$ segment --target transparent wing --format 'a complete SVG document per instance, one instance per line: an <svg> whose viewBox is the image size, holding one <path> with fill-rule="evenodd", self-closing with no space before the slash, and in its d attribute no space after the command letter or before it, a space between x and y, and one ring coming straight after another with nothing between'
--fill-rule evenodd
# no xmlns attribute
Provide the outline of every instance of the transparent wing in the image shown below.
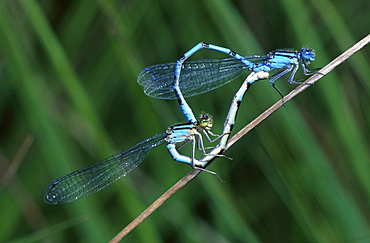
<svg viewBox="0 0 370 243"><path fill-rule="evenodd" d="M218 88L228 83L242 75L248 68L238 60L234 58L227 58L225 59L208 59L187 61L184 63L181 71L179 85L184 97L190 97L205 93ZM138 77L138 83L144 87L144 93L149 96L161 99L175 99L177 98L172 88L172 83L174 79L174 73L176 62L159 64L148 67L141 71ZM267 56L259 56L245 56L243 57L256 63L263 62Z"/></svg>
<svg viewBox="0 0 370 243"><path fill-rule="evenodd" d="M79 170L75 171L52 182L47 189L44 196L44 202L51 204L57 204L70 202L87 196L97 192L103 189L111 184L115 181L125 176L138 166L138 165L147 155L153 148L162 144L165 142L166 132L164 132L153 136L144 140L124 151L116 154Z"/></svg>

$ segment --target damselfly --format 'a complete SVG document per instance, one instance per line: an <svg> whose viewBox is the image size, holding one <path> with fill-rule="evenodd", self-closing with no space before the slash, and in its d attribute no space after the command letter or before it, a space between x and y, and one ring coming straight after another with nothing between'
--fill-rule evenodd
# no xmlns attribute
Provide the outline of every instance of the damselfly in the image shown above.
<svg viewBox="0 0 370 243"><path fill-rule="evenodd" d="M196 118L190 108L187 104L184 97L189 97L201 94L212 90L218 88L235 79L248 70L256 72L260 71L269 72L275 70L279 71L270 77L270 84L283 96L279 89L274 85L275 80L287 73L291 72L288 82L292 84L301 84L302 82L293 79L300 65L304 75L313 75L317 70L308 70L307 65L316 58L313 50L308 48L302 48L301 51L280 50L270 52L265 55L242 56L227 48L201 42L187 52L175 62L150 66L141 71L138 77L138 83L144 87L144 92L149 96L162 99L178 99L182 111L188 121L192 123L196 122ZM210 49L230 55L233 58L219 59L192 60L185 62L188 58L201 49ZM257 81L255 79L251 84Z"/></svg>
<svg viewBox="0 0 370 243"><path fill-rule="evenodd" d="M51 204L57 204L70 202L88 196L101 190L108 186L117 180L127 175L142 162L152 149L164 143L167 143L167 148L173 159L190 165L194 168L216 174L203 168L207 162L201 162L195 158L195 150L197 141L200 150L206 155L202 137L203 132L210 141L209 134L214 135L210 130L212 126L212 120L210 116L206 114L201 114L199 121L195 124L190 123L171 126L165 132L157 134L144 140L124 151L111 156L105 159L73 172L53 181L46 190L44 197L45 202ZM183 142L192 142L193 146L193 152L192 157L179 154L175 145Z"/></svg>

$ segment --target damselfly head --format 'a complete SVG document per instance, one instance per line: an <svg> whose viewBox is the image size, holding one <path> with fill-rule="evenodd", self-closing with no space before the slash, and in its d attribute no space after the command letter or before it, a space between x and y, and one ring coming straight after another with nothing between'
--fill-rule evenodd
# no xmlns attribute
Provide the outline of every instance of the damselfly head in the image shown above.
<svg viewBox="0 0 370 243"><path fill-rule="evenodd" d="M302 48L301 51L301 55L302 59L306 61L307 62L314 61L315 55L315 53L313 49L311 48Z"/></svg>
<svg viewBox="0 0 370 243"><path fill-rule="evenodd" d="M202 113L199 115L199 119L198 122L199 126L207 130L210 130L212 128L213 124L213 120L211 115L206 113Z"/></svg>

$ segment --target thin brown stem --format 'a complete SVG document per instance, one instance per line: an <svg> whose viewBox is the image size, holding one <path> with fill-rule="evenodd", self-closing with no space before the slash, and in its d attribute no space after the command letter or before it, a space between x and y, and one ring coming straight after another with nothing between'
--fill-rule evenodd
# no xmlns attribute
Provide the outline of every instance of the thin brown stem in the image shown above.
<svg viewBox="0 0 370 243"><path fill-rule="evenodd" d="M118 234L109 242L118 242L148 217L157 209L168 199L175 193L183 187L198 175L202 171L197 169L193 169L173 186L161 196ZM285 103L312 85L306 85L309 84L313 84L325 75L331 71L337 66L343 62L370 42L370 34L364 38L357 43L335 59L324 67L316 74L311 77L305 81L305 83L299 86L283 98L284 102ZM243 128L231 138L228 142L225 150L217 151L220 153L225 151L228 149L251 130L268 117L283 105L282 100L280 100L273 105L259 116ZM215 156L211 161L218 157ZM213 154L215 150L210 153Z"/></svg>
<svg viewBox="0 0 370 243"><path fill-rule="evenodd" d="M202 171L200 170L194 169L191 171L176 183L145 210L136 218L129 224L110 241L111 243L118 242L136 227L141 223L148 217L167 200L175 193L183 187Z"/></svg>

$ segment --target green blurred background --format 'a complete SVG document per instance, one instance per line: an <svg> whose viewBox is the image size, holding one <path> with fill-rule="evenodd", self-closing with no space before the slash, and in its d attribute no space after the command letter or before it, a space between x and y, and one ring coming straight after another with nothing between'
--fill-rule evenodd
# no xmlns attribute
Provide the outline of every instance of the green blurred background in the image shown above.
<svg viewBox="0 0 370 243"><path fill-rule="evenodd" d="M368 0L322 0L233 1L219 0L155 1L141 0L121 1L92 0L69 1L2 0L0 4L0 216L0 241L37 242L107 242L174 183L189 171L190 167L173 161L163 145L152 152L139 167L126 178L92 196L64 205L48 205L43 202L43 192L54 179L127 148L148 137L165 130L170 125L185 122L176 101L157 100L146 96L136 81L137 75L144 67L158 63L172 62L200 41L228 47L240 54L263 54L279 48L315 47L316 61L309 65L310 69L323 66L369 33L370 20ZM221 183L214 175L202 173L166 203L127 237L125 242L370 242L370 229L369 98L370 90L369 47L365 47L253 130L225 153L234 160L218 159L207 168L218 173L226 183ZM187 100L195 113L206 111L214 115L214 132L220 132L232 97L241 83L241 78L221 88ZM234 132L238 130L280 98L266 80L253 85L243 101ZM226 57L213 51L202 50L193 59ZM285 94L296 86L287 84L285 76L275 83Z"/></svg>

